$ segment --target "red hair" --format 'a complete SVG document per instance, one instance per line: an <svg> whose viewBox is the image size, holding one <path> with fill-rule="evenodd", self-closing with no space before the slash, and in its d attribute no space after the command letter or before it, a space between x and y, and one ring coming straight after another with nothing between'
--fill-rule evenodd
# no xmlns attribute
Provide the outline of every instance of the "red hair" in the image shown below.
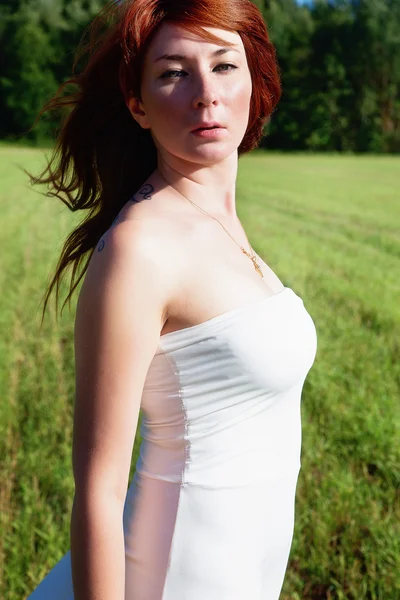
<svg viewBox="0 0 400 600"><path fill-rule="evenodd" d="M59 283L65 269L72 263L73 267L69 293L63 305L68 301L87 268L90 258L99 239L110 226L122 207L157 167L157 152L149 130L145 130L133 119L126 105L129 94L133 94L140 99L141 78L146 51L161 23L168 22L181 26L207 40L222 45L230 45L202 28L213 27L237 32L242 39L252 80L252 92L247 129L238 150L239 156L257 147L261 141L264 126L270 118L281 96L281 84L275 49L271 42L261 13L251 0L126 0L119 2L112 0L98 14L84 33L89 33L89 42L83 45L82 40L75 58L72 77L61 85L52 99L46 103L40 112L38 118L46 111L67 108L68 113L63 119L52 156L45 169L37 178L28 173L32 183L50 184L50 189L45 195L59 197L72 211L83 210L89 211L79 226L70 234L65 242L55 273L45 295L42 320L51 291L56 284L56 312L58 308ZM75 73L76 65L82 58L86 58L86 65L79 74ZM76 272L85 255L87 259L79 276L75 282ZM75 88L68 94L64 93L67 86Z"/></svg>

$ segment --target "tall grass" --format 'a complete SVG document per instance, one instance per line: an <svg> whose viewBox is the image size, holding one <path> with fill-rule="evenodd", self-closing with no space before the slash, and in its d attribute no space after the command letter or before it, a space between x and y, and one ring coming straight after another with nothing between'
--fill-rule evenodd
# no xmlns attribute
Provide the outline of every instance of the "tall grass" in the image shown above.
<svg viewBox="0 0 400 600"><path fill-rule="evenodd" d="M399 441L400 333L400 159L395 156L285 155L260 151L240 159L237 198L238 214L254 248L285 283L301 296L316 325L319 340L316 360L305 382L302 399L303 444L302 463L297 489L295 532L281 600L400 600L400 446ZM1 216L0 296L0 598L18 600L27 596L69 547L69 521L73 495L71 460L72 415L74 395L73 344L74 298L71 313L66 309L57 324L52 303L40 331L41 300L65 238L81 215L71 214L59 200L45 198L32 188L18 166L37 172L43 164L43 150L0 145ZM131 467L133 475L140 439L137 433Z"/></svg>

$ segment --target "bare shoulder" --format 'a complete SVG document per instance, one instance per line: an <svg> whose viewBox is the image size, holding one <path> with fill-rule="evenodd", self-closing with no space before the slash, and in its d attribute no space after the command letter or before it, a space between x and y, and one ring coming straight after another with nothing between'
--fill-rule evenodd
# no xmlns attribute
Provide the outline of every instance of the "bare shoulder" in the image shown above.
<svg viewBox="0 0 400 600"><path fill-rule="evenodd" d="M124 219L105 232L97 244L90 259L84 283L82 287L81 295L97 296L101 290L105 300L111 293L112 298L118 300L117 294L119 289L123 293L130 293L130 309L141 311L153 305L154 310L157 306L160 313L160 331L166 318L168 304L173 288L171 262L167 260L167 234L157 219Z"/></svg>
<svg viewBox="0 0 400 600"><path fill-rule="evenodd" d="M187 267L194 262L193 250L196 246L196 240L199 235L196 231L196 221L188 210L189 216L173 209L170 204L170 197L162 190L153 193L154 187L146 183L123 207L110 227L98 242L91 258L85 283L89 288L89 282L93 280L93 286L98 288L98 277L103 278L107 269L120 273L122 278L129 279L135 287L135 297L140 304L147 295L149 302L162 302L162 315L160 319L160 336L168 319L180 311L180 305L186 297L186 289L190 289L190 274Z"/></svg>

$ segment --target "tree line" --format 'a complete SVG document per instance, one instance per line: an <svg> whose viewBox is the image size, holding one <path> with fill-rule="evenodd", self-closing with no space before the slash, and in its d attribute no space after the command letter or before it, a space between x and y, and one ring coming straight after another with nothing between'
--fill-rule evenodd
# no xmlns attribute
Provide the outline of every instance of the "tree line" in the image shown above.
<svg viewBox="0 0 400 600"><path fill-rule="evenodd" d="M276 48L284 93L266 129L263 145L271 149L292 150L393 153L400 152L400 0L315 0L309 5L300 5L294 0L254 0L264 15L270 37ZM53 138L60 115L46 115L30 130L39 110L43 104L71 74L74 53L85 28L104 4L104 0L0 0L0 139L25 139L37 144Z"/></svg>

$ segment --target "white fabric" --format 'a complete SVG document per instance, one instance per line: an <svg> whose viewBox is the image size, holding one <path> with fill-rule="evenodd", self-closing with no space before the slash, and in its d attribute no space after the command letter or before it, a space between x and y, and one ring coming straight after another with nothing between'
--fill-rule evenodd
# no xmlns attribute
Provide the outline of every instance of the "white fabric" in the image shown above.
<svg viewBox="0 0 400 600"><path fill-rule="evenodd" d="M127 494L123 518L126 554L126 600L278 600L284 579L293 536L295 497L301 454L301 395L304 381L315 359L317 344L315 325L302 300L291 288L285 287L281 292L234 309L198 325L163 335L148 372L142 398L141 446L135 474ZM29 600L73 600L69 551L30 596Z"/></svg>

